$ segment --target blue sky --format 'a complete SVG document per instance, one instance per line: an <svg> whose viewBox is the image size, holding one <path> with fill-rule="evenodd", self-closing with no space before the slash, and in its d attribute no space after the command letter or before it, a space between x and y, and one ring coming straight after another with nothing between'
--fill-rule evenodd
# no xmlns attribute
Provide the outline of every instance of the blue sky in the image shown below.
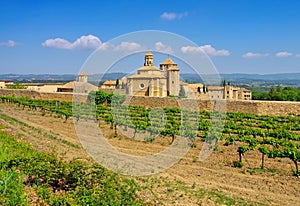
<svg viewBox="0 0 300 206"><path fill-rule="evenodd" d="M147 1L142 0L120 1L88 1L72 0L51 1L25 0L27 1L1 0L0 5L0 73L20 73L24 74L33 73L76 73L96 47L114 38L127 33L142 30L159 30L166 31L181 35L196 43L199 47L189 48L188 52L197 52L200 48L206 52L220 73L281 73L300 72L300 0L222 0L162 1L157 0ZM138 46L133 41L128 45L122 45L130 47Z"/></svg>

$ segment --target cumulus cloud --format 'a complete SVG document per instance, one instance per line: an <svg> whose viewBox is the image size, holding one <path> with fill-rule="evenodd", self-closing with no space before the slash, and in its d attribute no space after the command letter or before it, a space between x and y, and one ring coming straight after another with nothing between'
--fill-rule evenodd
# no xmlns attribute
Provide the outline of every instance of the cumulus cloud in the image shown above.
<svg viewBox="0 0 300 206"><path fill-rule="evenodd" d="M155 45L155 50L166 53L173 53L173 51L171 47L166 45L161 42L156 42Z"/></svg>
<svg viewBox="0 0 300 206"><path fill-rule="evenodd" d="M135 42L121 42L119 45L115 46L114 45L114 50L117 51L121 51L128 52L137 51L142 49L142 46L139 44Z"/></svg>
<svg viewBox="0 0 300 206"><path fill-rule="evenodd" d="M229 56L230 54L231 53L227 50L221 49L223 50L217 50L213 47L210 45L204 45L202 46L197 47L191 46L185 46L181 47L181 51L184 53L203 53L203 52L210 56Z"/></svg>
<svg viewBox="0 0 300 206"><path fill-rule="evenodd" d="M276 53L276 57L280 57L280 58L284 57L288 57L292 55L293 54L285 51L281 52Z"/></svg>
<svg viewBox="0 0 300 206"><path fill-rule="evenodd" d="M64 39L60 38L56 38L54 39L50 39L46 40L43 44L42 42L42 46L47 47L49 47L61 49L71 49L71 45L73 45L68 41Z"/></svg>
<svg viewBox="0 0 300 206"><path fill-rule="evenodd" d="M167 12L165 12L161 14L160 17L162 19L168 20L181 19L184 17L185 17L189 14L187 12L179 13Z"/></svg>
<svg viewBox="0 0 300 206"><path fill-rule="evenodd" d="M108 42L104 42L106 43L102 43L98 48L100 50L106 50L113 47L113 45Z"/></svg>
<svg viewBox="0 0 300 206"><path fill-rule="evenodd" d="M91 35L87 35L89 36L82 36L79 38L72 44L73 48L80 49L94 49L99 47L102 43L98 37Z"/></svg>
<svg viewBox="0 0 300 206"><path fill-rule="evenodd" d="M49 39L42 43L42 46L47 47L55 48L59 49L76 50L86 50L95 49L102 45L102 43L98 37L92 35L88 35L86 36L82 36L74 41L75 42L70 42L67 40L60 38Z"/></svg>
<svg viewBox="0 0 300 206"><path fill-rule="evenodd" d="M270 56L269 55L268 53L255 53L249 52L247 53L243 55L241 55L245 58L258 58Z"/></svg>
<svg viewBox="0 0 300 206"><path fill-rule="evenodd" d="M12 47L20 45L20 43L18 43L12 40L8 40L7 42L0 42L0 46Z"/></svg>

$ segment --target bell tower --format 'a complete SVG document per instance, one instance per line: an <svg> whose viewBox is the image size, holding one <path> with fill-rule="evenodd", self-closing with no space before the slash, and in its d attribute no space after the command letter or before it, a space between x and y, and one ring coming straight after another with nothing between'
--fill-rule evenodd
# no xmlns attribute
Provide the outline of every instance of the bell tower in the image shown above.
<svg viewBox="0 0 300 206"><path fill-rule="evenodd" d="M180 71L177 66L175 67L172 66L167 69L167 89L169 94L167 95L172 95L177 96L179 95L180 83L180 75L179 73Z"/></svg>
<svg viewBox="0 0 300 206"><path fill-rule="evenodd" d="M160 70L166 75L167 81L167 89L168 95L172 95L177 96L179 95L180 85L180 71L176 63L169 57L164 61L164 62L160 64Z"/></svg>
<svg viewBox="0 0 300 206"><path fill-rule="evenodd" d="M79 73L78 78L78 82L85 82L85 84L88 80L88 76L85 71L83 71Z"/></svg>
<svg viewBox="0 0 300 206"><path fill-rule="evenodd" d="M144 66L154 66L153 59L153 54L151 52L147 52L145 56L145 59Z"/></svg>

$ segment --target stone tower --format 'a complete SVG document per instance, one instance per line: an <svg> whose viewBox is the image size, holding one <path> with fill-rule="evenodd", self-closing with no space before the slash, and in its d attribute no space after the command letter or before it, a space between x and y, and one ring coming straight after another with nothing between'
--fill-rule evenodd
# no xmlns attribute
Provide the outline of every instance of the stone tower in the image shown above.
<svg viewBox="0 0 300 206"><path fill-rule="evenodd" d="M144 66L154 66L153 58L153 54L151 52L147 52L145 56L145 61Z"/></svg>
<svg viewBox="0 0 300 206"><path fill-rule="evenodd" d="M179 95L180 85L180 76L179 71L180 71L176 63L175 64L169 56L161 65L160 63L160 69L165 75L166 73L167 81L167 87L168 95L172 95L177 96Z"/></svg>
<svg viewBox="0 0 300 206"><path fill-rule="evenodd" d="M85 71L83 71L79 73L78 78L78 82L86 82L84 83L88 82L88 76Z"/></svg>

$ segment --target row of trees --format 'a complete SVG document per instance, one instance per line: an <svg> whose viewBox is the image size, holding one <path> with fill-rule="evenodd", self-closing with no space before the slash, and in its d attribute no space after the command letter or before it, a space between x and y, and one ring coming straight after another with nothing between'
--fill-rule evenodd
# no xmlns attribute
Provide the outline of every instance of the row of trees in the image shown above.
<svg viewBox="0 0 300 206"><path fill-rule="evenodd" d="M27 89L27 86L22 85L19 83L18 83L11 85L7 85L6 88L9 89Z"/></svg>
<svg viewBox="0 0 300 206"><path fill-rule="evenodd" d="M255 90L252 94L253 99L258 100L267 100L286 101L300 101L300 89L299 89L292 87L283 87L279 85L278 86L270 88L269 92L255 92Z"/></svg>

